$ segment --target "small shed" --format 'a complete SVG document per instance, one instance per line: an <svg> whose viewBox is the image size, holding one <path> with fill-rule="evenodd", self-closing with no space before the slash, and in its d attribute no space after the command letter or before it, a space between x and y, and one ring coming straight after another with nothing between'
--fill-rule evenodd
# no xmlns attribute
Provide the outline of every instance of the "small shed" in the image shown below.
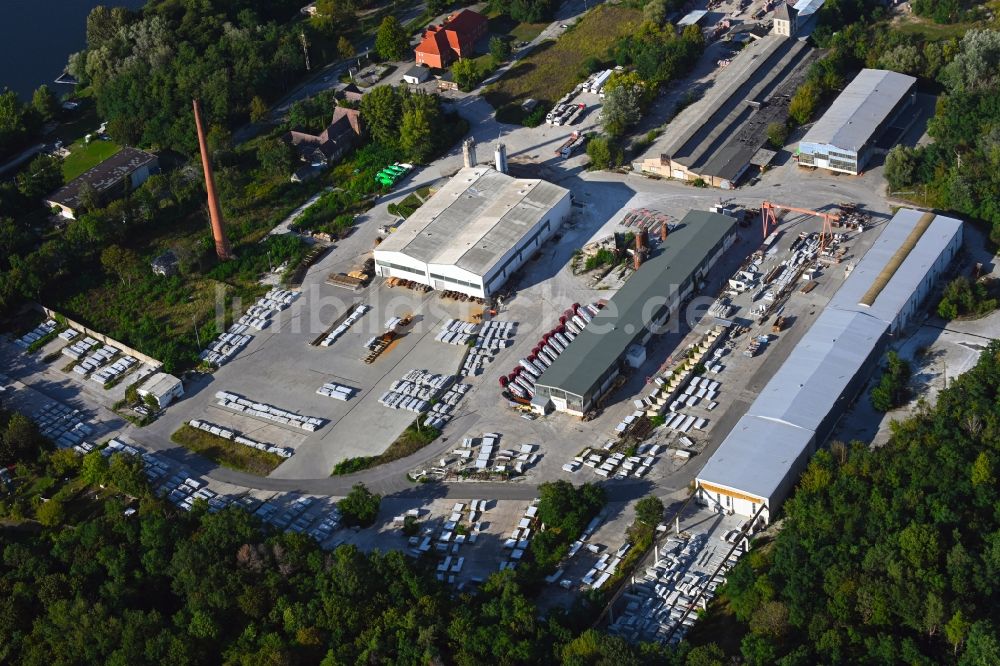
<svg viewBox="0 0 1000 666"><path fill-rule="evenodd" d="M172 375L161 372L157 372L152 375L138 390L139 395L144 399L148 396L152 396L156 401L160 409L163 409L176 399L182 396L184 392L182 383L180 379Z"/></svg>
<svg viewBox="0 0 1000 666"><path fill-rule="evenodd" d="M402 76L402 80L407 83L413 85L417 85L426 81L431 77L429 69L418 65L415 65L407 70Z"/></svg>

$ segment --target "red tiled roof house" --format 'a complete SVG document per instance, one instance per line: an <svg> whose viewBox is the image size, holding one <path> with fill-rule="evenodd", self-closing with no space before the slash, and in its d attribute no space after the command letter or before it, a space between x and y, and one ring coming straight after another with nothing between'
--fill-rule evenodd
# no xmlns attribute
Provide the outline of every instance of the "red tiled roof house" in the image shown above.
<svg viewBox="0 0 1000 666"><path fill-rule="evenodd" d="M472 10L464 9L452 15L440 26L431 25L426 30L422 40L415 50L416 63L433 68L444 68L456 59L472 56L476 42L487 34L488 28L487 19L482 15Z"/></svg>

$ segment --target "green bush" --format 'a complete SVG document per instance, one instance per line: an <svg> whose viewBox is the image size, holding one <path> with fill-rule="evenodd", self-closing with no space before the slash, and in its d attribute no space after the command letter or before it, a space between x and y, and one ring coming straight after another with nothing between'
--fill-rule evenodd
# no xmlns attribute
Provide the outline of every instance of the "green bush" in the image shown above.
<svg viewBox="0 0 1000 666"><path fill-rule="evenodd" d="M940 317L950 320L966 316L982 316L996 309L999 301L990 295L990 290L988 284L981 281L973 283L964 276L959 276L950 282L945 288L940 302L937 308L937 312Z"/></svg>
<svg viewBox="0 0 1000 666"><path fill-rule="evenodd" d="M614 252L610 250L602 248L593 255L586 259L584 267L587 272L603 266L616 264L617 258Z"/></svg>
<svg viewBox="0 0 1000 666"><path fill-rule="evenodd" d="M887 359L887 365L878 383L871 392L871 404L877 411L887 412L906 403L909 398L909 383L911 375L911 368L907 361L899 357L895 351L889 351Z"/></svg>
<svg viewBox="0 0 1000 666"><path fill-rule="evenodd" d="M532 128L540 126L544 121L547 114L547 107L546 107L540 103L532 112L523 117L521 124L526 127Z"/></svg>

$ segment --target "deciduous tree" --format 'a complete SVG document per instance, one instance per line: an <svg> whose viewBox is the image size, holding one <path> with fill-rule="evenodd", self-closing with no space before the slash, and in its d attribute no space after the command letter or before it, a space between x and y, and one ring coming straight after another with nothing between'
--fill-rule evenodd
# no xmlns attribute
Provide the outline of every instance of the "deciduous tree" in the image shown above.
<svg viewBox="0 0 1000 666"><path fill-rule="evenodd" d="M381 496L370 491L361 483L354 485L348 494L338 505L344 519L348 524L366 527L374 524L379 511Z"/></svg>
<svg viewBox="0 0 1000 666"><path fill-rule="evenodd" d="M55 95L47 85L44 84L34 91L32 98L32 107L39 115L42 120L47 122L53 120L59 112L60 105Z"/></svg>
<svg viewBox="0 0 1000 666"><path fill-rule="evenodd" d="M376 33L375 48L380 57L386 60L403 60L409 48L409 41L402 26L394 15L388 15L383 19Z"/></svg>

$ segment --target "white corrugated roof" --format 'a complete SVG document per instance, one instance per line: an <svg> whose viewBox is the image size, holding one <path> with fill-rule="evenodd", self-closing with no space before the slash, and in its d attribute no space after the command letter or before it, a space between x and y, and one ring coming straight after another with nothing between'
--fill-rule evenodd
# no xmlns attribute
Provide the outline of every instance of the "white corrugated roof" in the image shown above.
<svg viewBox="0 0 1000 666"><path fill-rule="evenodd" d="M896 105L910 90L917 80L913 77L885 70L863 69L841 93L826 112L802 138L801 143L827 144L846 150L858 150L868 142L875 131L891 112Z"/></svg>
<svg viewBox="0 0 1000 666"><path fill-rule="evenodd" d="M726 439L698 475L698 479L769 500L785 481L788 470L810 446L813 433L804 429L763 419L745 414L737 423Z"/></svg>
<svg viewBox="0 0 1000 666"><path fill-rule="evenodd" d="M834 406L867 357L878 344L887 327L886 323L864 314L828 308L824 310L752 404L748 413L815 431Z"/></svg>
<svg viewBox="0 0 1000 666"><path fill-rule="evenodd" d="M476 275L483 276L569 193L566 189L539 179L519 179L500 173L489 167L471 167L462 169L375 249L376 257L382 252L399 252L427 264L458 266Z"/></svg>
<svg viewBox="0 0 1000 666"><path fill-rule="evenodd" d="M911 235L925 213L908 209L900 209L806 333L699 474L697 479L768 498L790 471L805 441L807 445L829 413L846 408L836 401L850 399L844 392L857 373L870 370L864 364L935 262L954 237L962 232L962 221L937 215L915 242ZM860 304L862 298L879 278L898 250L910 244L912 248L887 281L871 307Z"/></svg>
<svg viewBox="0 0 1000 666"><path fill-rule="evenodd" d="M832 298L829 307L866 313L888 323L894 321L940 253L941 248L946 246L954 235L961 232L962 222L956 219L938 215L924 232L870 307L859 304L868 289L895 253L905 242L924 215L923 211L903 208L898 210L880 236L852 271L851 275Z"/></svg>
<svg viewBox="0 0 1000 666"><path fill-rule="evenodd" d="M800 0L794 4L794 8L798 13L798 17L800 21L811 15L820 9L826 0Z"/></svg>
<svg viewBox="0 0 1000 666"><path fill-rule="evenodd" d="M180 379L172 375L161 372L157 372L150 377L140 388L140 390L158 397L164 396L178 385L182 384Z"/></svg>

